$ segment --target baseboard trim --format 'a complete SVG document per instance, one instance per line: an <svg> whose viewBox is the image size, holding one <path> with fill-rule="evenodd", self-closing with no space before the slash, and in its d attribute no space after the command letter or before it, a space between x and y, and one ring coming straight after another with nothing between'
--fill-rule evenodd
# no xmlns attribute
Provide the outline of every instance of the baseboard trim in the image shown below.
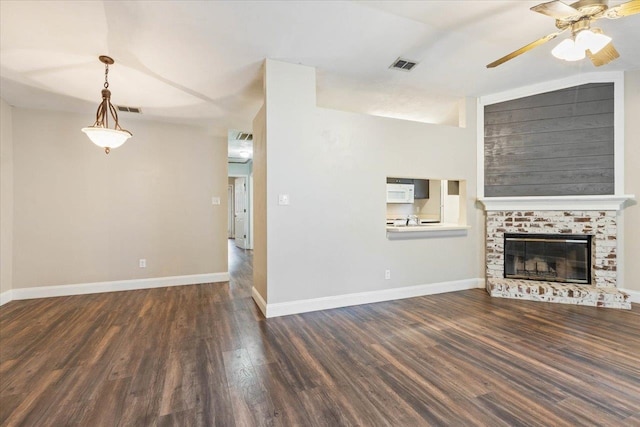
<svg viewBox="0 0 640 427"><path fill-rule="evenodd" d="M255 302L262 313L266 318L267 316L267 306L266 302L262 296L257 290L255 287L252 287L252 297Z"/></svg>
<svg viewBox="0 0 640 427"><path fill-rule="evenodd" d="M0 306L1 306L11 301L12 301L13 297L12 296L12 290L7 290L7 291L0 293Z"/></svg>
<svg viewBox="0 0 640 427"><path fill-rule="evenodd" d="M640 291L636 290L622 289L620 289L621 291L626 293L630 295L630 301L633 303L640 303Z"/></svg>
<svg viewBox="0 0 640 427"><path fill-rule="evenodd" d="M356 293L279 303L269 304L264 301L254 288L253 296L264 315L268 318L290 315L322 310L346 307L356 305L373 303L407 298L479 288L485 288L484 279L475 278L463 280L420 285L385 290ZM264 305L264 310L261 305Z"/></svg>
<svg viewBox="0 0 640 427"><path fill-rule="evenodd" d="M12 300L19 300L54 297L77 295L134 290L206 283L225 282L229 281L229 272L216 273L200 274L151 278L101 282L86 283L66 285L36 287L32 288L18 288L2 293L0 297L2 304L6 303ZM9 293L6 302L4 295Z"/></svg>

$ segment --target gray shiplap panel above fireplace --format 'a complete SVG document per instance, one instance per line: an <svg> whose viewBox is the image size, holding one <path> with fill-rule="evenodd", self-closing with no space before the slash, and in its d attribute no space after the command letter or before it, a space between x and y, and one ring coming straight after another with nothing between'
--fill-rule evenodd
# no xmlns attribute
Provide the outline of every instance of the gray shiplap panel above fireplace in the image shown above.
<svg viewBox="0 0 640 427"><path fill-rule="evenodd" d="M578 86L485 106L484 158L485 166L485 197L584 195L614 194L614 90L613 83L598 83Z"/></svg>

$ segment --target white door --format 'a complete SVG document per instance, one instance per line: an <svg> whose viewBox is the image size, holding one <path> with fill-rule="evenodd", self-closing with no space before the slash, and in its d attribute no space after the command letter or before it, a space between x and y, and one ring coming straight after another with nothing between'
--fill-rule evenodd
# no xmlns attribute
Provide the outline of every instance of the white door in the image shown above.
<svg viewBox="0 0 640 427"><path fill-rule="evenodd" d="M233 239L234 237L235 214L234 205L234 196L235 198L234 189L234 185L228 185L228 238Z"/></svg>
<svg viewBox="0 0 640 427"><path fill-rule="evenodd" d="M246 178L236 178L235 181L234 214L235 224L235 245L241 248L247 248L247 215L246 202L247 198L246 187Z"/></svg>

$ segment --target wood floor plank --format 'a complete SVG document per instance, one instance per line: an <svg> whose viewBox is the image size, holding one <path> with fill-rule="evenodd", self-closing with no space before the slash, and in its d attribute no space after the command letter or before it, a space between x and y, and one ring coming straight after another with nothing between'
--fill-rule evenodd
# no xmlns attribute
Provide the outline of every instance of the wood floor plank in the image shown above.
<svg viewBox="0 0 640 427"><path fill-rule="evenodd" d="M412 426L441 425L490 426L535 425L573 426L577 425L620 426L640 425L640 308L617 310L492 298L483 290L472 290L267 319L263 318L251 297L252 279L251 252L229 245L231 282L11 302L0 308L0 425L241 426Z"/></svg>
<svg viewBox="0 0 640 427"><path fill-rule="evenodd" d="M0 396L0 425L4 426L8 424L7 419L10 414L14 414L14 423L17 416L16 410L22 403L26 397L26 393L24 394L4 394Z"/></svg>
<svg viewBox="0 0 640 427"><path fill-rule="evenodd" d="M51 384L58 380L63 373L60 369L54 371L50 371L43 375L41 377L37 384L34 384L30 391L26 394L20 403L11 413L10 417L0 416L0 418L6 419L6 425L36 425L40 424L46 420L45 416L45 412L53 403L47 397L47 390Z"/></svg>
<svg viewBox="0 0 640 427"><path fill-rule="evenodd" d="M196 365L198 382L196 386L197 390L197 406L199 418L207 426L231 426L236 425L232 404L230 390L224 366L222 351L216 344L216 340L200 339L196 348Z"/></svg>

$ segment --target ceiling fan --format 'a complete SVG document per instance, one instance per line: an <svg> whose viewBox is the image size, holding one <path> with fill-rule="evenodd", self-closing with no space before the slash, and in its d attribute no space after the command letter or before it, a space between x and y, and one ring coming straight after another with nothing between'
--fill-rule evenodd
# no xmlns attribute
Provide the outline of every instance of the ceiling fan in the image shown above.
<svg viewBox="0 0 640 427"><path fill-rule="evenodd" d="M554 0L534 6L530 10L555 18L558 31L547 35L487 65L487 68L493 68L551 40L563 33L570 30L572 35L553 48L552 53L555 57L569 61L574 61L582 59L587 55L595 66L603 66L619 57L618 51L614 48L611 37L606 36L601 29L592 27L591 24L603 17L614 19L640 13L640 0L631 0L609 9L608 0L580 0L570 5L558 0Z"/></svg>

